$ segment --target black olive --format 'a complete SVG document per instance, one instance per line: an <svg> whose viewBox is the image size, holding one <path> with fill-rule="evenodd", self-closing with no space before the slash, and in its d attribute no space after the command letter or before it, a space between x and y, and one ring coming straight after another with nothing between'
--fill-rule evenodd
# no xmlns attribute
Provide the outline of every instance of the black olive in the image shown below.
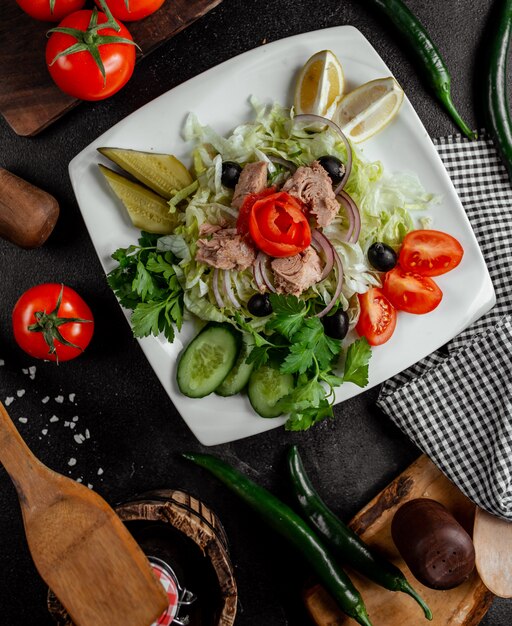
<svg viewBox="0 0 512 626"><path fill-rule="evenodd" d="M319 158L318 161L320 164L326 171L331 179L333 184L336 185L340 183L345 173L345 167L343 163L337 158L333 156L327 155Z"/></svg>
<svg viewBox="0 0 512 626"><path fill-rule="evenodd" d="M234 189L239 179L242 168L238 163L230 161L226 161L222 163L221 183L226 187Z"/></svg>
<svg viewBox="0 0 512 626"><path fill-rule="evenodd" d="M251 314L257 317L263 317L271 314L273 310L271 304L268 294L259 294L255 294L249 299L247 307Z"/></svg>
<svg viewBox="0 0 512 626"><path fill-rule="evenodd" d="M391 270L396 266L398 258L396 252L388 245L382 242L375 242L368 250L368 260L373 267L379 271L386 272Z"/></svg>
<svg viewBox="0 0 512 626"><path fill-rule="evenodd" d="M336 339L342 339L347 335L349 328L349 321L348 314L342 310L338 310L333 315L324 317L321 320L324 327L325 334L330 337Z"/></svg>

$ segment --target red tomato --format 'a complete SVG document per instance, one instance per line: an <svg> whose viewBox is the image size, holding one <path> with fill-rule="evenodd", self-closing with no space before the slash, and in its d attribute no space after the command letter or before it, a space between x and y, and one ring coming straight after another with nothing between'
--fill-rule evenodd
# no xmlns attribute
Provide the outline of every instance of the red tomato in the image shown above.
<svg viewBox="0 0 512 626"><path fill-rule="evenodd" d="M106 4L107 4L114 17L122 21L130 21L139 20L148 16L158 10L165 0L106 0ZM101 4L99 0L95 0L96 4L101 8Z"/></svg>
<svg viewBox="0 0 512 626"><path fill-rule="evenodd" d="M94 322L91 310L78 293L69 287L60 284L48 283L31 288L20 297L13 310L12 317L14 336L19 347L35 358L53 361L67 361L80 355L90 342L94 331Z"/></svg>
<svg viewBox="0 0 512 626"><path fill-rule="evenodd" d="M431 278L415 273L406 271L398 266L386 273L384 281L383 289L386 296L396 309L416 314L424 314L433 310L438 306L442 299L443 295L441 290Z"/></svg>
<svg viewBox="0 0 512 626"><path fill-rule="evenodd" d="M77 43L77 38L66 33L52 32L46 47L46 61L50 74L57 85L62 91L72 96L85 100L101 100L114 94L126 84L133 72L135 61L135 45L128 43L108 43L99 45L99 39L103 36L114 36L133 41L131 35L124 25L118 23L120 27L119 31L109 27L99 30L97 34L93 33L87 35L92 38L92 45L98 45L98 51L105 70L105 80L90 51L86 50L55 58L61 53ZM58 27L78 29L86 35L94 11L84 10L73 13L65 18ZM107 22L107 16L99 11L97 15L98 25Z"/></svg>
<svg viewBox="0 0 512 626"><path fill-rule="evenodd" d="M416 230L407 234L403 241L399 257L399 264L404 270L427 276L439 276L455 268L461 261L464 251L460 243L450 235L436 230Z"/></svg>
<svg viewBox="0 0 512 626"><path fill-rule="evenodd" d="M365 337L370 345L375 346L383 344L389 340L395 330L397 314L395 309L379 288L370 288L365 294L358 294L360 306L360 314L358 322L355 329L358 334Z"/></svg>
<svg viewBox="0 0 512 626"><path fill-rule="evenodd" d="M240 208L237 220L237 230L240 235L244 236L249 233L249 219L253 205L257 200L273 194L275 193L275 187L269 187L258 193L248 194L245 198L243 203Z"/></svg>
<svg viewBox="0 0 512 626"><path fill-rule="evenodd" d="M273 257L286 257L295 255L307 248L311 242L311 232L308 221L304 213L304 205L286 192L278 192L256 200L252 206L249 218L249 232L256 246L265 253Z"/></svg>
<svg viewBox="0 0 512 626"><path fill-rule="evenodd" d="M44 21L51 21L55 22L60 21L66 16L73 12L80 10L85 5L85 0L16 0L18 5L30 16L36 19Z"/></svg>

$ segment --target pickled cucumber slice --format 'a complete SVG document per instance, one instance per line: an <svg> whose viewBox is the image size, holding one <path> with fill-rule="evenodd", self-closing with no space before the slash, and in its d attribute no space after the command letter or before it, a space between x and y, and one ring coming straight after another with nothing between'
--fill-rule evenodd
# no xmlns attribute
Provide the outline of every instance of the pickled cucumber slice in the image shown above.
<svg viewBox="0 0 512 626"><path fill-rule="evenodd" d="M133 150L107 147L100 147L98 151L165 199L170 199L174 193L191 184L193 180L185 166L175 157L171 155L150 153Z"/></svg>
<svg viewBox="0 0 512 626"><path fill-rule="evenodd" d="M100 164L99 168L116 196L121 200L127 211L134 226L147 232L159 234L171 234L178 223L178 219L175 213L170 213L167 201L152 191L136 183Z"/></svg>

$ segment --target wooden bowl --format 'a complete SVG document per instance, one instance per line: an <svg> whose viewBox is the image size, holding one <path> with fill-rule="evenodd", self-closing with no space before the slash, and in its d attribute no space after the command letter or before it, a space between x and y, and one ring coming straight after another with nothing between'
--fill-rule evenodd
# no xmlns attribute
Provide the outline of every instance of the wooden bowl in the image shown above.
<svg viewBox="0 0 512 626"><path fill-rule="evenodd" d="M226 534L218 517L199 500L184 492L175 490L156 490L137 497L133 500L115 507L116 512L126 525L146 554L162 559L172 566L181 584L199 597L190 616L190 626L232 626L235 620L237 605L237 587L229 555ZM51 590L48 592L48 608L58 626L74 626L72 620Z"/></svg>

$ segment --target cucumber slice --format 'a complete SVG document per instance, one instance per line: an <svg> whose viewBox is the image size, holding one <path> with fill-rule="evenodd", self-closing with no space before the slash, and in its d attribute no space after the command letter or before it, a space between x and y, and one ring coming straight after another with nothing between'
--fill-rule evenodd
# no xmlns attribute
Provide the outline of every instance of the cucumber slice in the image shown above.
<svg viewBox="0 0 512 626"><path fill-rule="evenodd" d="M222 397L231 396L240 392L246 387L253 369L253 364L247 364L246 361L254 346L254 340L251 334L244 334L243 341L241 349L235 365L221 384L214 392Z"/></svg>
<svg viewBox="0 0 512 626"><path fill-rule="evenodd" d="M276 417L282 414L279 401L293 390L294 386L294 378L292 374L283 374L275 367L271 365L264 365L252 373L248 385L248 394L251 404L254 409L261 417L268 418Z"/></svg>
<svg viewBox="0 0 512 626"><path fill-rule="evenodd" d="M179 221L176 214L170 213L168 202L159 195L100 164L99 168L116 196L121 200L127 211L134 226L147 232L159 234L171 234Z"/></svg>
<svg viewBox="0 0 512 626"><path fill-rule="evenodd" d="M107 147L97 148L101 154L108 158L158 194L167 199L171 198L174 193L189 185L193 182L191 175L183 164L175 157L171 155L142 152L134 150Z"/></svg>
<svg viewBox="0 0 512 626"><path fill-rule="evenodd" d="M210 324L197 335L182 354L179 360L177 368L177 382L180 390L184 395L194 398L201 398L213 392L223 381L234 366L240 350L240 336L231 325Z"/></svg>

